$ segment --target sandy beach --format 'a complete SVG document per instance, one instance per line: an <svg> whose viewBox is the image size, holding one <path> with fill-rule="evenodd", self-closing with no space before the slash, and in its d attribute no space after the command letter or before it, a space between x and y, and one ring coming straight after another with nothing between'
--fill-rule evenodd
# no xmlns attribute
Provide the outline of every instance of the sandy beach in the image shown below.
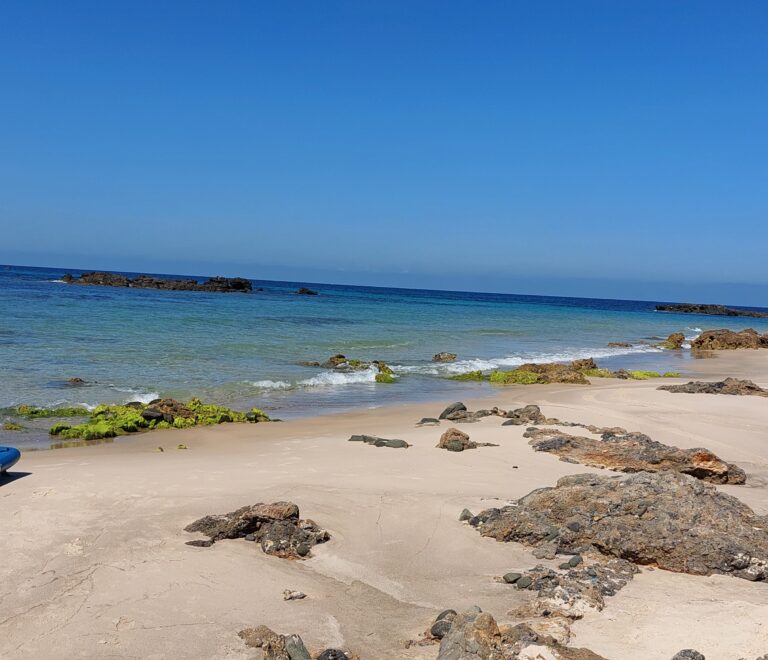
<svg viewBox="0 0 768 660"><path fill-rule="evenodd" d="M298 633L311 651L338 646L365 658L434 659L438 646L405 646L406 640L417 640L442 609L478 605L502 623L515 621L506 614L523 600L522 593L493 578L542 563L525 546L485 538L457 518L465 507L474 512L510 502L565 475L600 471L533 450L522 436L526 426L502 426L498 416L459 426L476 441L500 445L457 453L435 449L439 436L450 425L415 427L419 418L436 416L450 401L370 410L272 424L238 425L150 432L100 446L25 453L14 477L0 485L0 658L261 658L261 650L247 648L237 635L240 629L263 624L282 634ZM599 612L592 612L573 625L571 643L612 659L666 659L684 648L695 648L711 660L756 657L768 651L768 584L718 575L703 577L641 567L640 573ZM673 394L655 389L668 380L632 381L596 378L591 386L501 386L488 399L466 403L470 409L538 404L547 416L601 426L623 426L680 448L705 447L747 471L747 485L719 486L763 515L768 514L768 401L763 397ZM271 557L246 540L226 540L205 549L184 545L193 537L182 528L206 514L228 512L251 503L290 500L332 536L304 562ZM768 350L718 353L713 359L695 361L691 367L701 378L744 377L768 387ZM356 432L403 439L413 445L405 451L347 442ZM283 601L285 588L306 592L304 601Z"/></svg>

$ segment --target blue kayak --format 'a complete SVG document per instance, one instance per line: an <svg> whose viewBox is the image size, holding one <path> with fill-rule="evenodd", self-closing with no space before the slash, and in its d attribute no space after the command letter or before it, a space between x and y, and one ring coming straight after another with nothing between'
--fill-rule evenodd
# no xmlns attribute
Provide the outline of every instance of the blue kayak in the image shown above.
<svg viewBox="0 0 768 660"><path fill-rule="evenodd" d="M21 455L19 450L15 448L0 446L0 473L4 472L15 465L20 458Z"/></svg>

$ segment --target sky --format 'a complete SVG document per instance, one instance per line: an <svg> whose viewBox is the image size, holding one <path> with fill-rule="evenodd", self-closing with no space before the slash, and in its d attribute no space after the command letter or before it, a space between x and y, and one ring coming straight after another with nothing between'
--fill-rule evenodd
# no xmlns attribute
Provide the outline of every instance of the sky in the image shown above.
<svg viewBox="0 0 768 660"><path fill-rule="evenodd" d="M337 283L768 305L768 3L763 1L585 0L556 2L383 0L148 2L2 0L0 4L0 263L176 273L215 274Z"/></svg>

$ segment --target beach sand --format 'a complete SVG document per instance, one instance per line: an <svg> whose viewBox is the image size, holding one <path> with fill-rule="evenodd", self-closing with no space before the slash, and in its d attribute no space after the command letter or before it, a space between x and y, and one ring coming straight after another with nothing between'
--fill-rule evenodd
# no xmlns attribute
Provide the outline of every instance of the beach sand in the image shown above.
<svg viewBox="0 0 768 660"><path fill-rule="evenodd" d="M236 632L262 623L283 634L298 633L311 650L342 646L365 658L435 659L438 646L404 647L405 640L418 639L440 610L478 605L502 623L524 595L493 577L542 563L520 544L495 542L457 520L461 511L499 506L568 474L598 471L531 450L523 436L525 427L502 427L498 416L459 426L476 441L500 444L455 454L434 448L446 427L415 427L422 416L436 416L450 400L271 424L235 425L147 433L101 446L26 453L16 468L29 474L0 485L0 658L260 658L260 650L246 648ZM633 581L597 611L574 624L571 645L586 647L610 659L667 659L683 648L697 648L708 660L756 657L768 651L768 585L724 576L699 577L643 568ZM499 388L486 400L466 403L471 410L496 405L508 409L535 402L547 416L602 426L619 425L678 447L704 446L747 470L747 485L720 487L762 514L768 514L768 399L757 397L673 394L655 389L662 381L595 380L593 386L512 386ZM241 540L222 541L209 548L187 547L184 526L205 514L228 512L249 503L290 500L333 536L305 561L284 560L262 553L258 545ZM695 361L691 367L707 379L739 375L768 387L768 351L720 353L714 359ZM406 450L374 447L346 441L355 432L405 439L414 446ZM300 601L283 601L283 589L303 590L309 597Z"/></svg>

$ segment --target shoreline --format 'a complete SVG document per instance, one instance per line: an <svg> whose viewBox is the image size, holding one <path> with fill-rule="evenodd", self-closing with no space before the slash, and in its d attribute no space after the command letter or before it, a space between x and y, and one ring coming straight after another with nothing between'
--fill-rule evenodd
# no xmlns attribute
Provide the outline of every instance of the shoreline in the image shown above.
<svg viewBox="0 0 768 660"><path fill-rule="evenodd" d="M570 473L613 474L534 451L522 437L524 427L502 427L498 417L456 426L476 440L500 445L452 454L435 448L439 436L449 425L415 428L420 417L435 416L451 401L445 400L253 425L226 425L141 434L106 445L26 453L16 468L28 474L3 483L0 490L5 562L0 572L5 589L0 599L0 656L12 658L97 656L259 658L237 638L237 630L263 624L281 633L299 633L310 648L345 647L365 658L390 657L417 660L436 659L437 646L403 646L431 624L438 610L479 605L502 623L522 596L509 585L499 584L493 577L541 563L526 546L484 538L457 520L463 507L475 511L509 502ZM538 404L546 415L570 421L639 430L664 443L684 448L703 446L747 470L746 486L718 486L763 515L768 514L768 419L765 398L661 393L656 386L675 380L611 381L588 386L556 385L508 386L466 403L469 408ZM682 648L698 648L709 660L756 657L768 646L766 585L724 576L693 576L642 567L639 575L599 611L573 624L571 646L587 647L608 658L669 658ZM299 563L268 556L244 541L223 541L210 548L190 548L183 527L203 515L231 511L245 504L289 500L331 534L331 541L313 549L314 558ZM768 351L736 351L693 362L694 378L744 377L768 387ZM354 432L404 439L413 446L403 451L346 442ZM282 601L283 589L299 589L309 596L301 602Z"/></svg>

